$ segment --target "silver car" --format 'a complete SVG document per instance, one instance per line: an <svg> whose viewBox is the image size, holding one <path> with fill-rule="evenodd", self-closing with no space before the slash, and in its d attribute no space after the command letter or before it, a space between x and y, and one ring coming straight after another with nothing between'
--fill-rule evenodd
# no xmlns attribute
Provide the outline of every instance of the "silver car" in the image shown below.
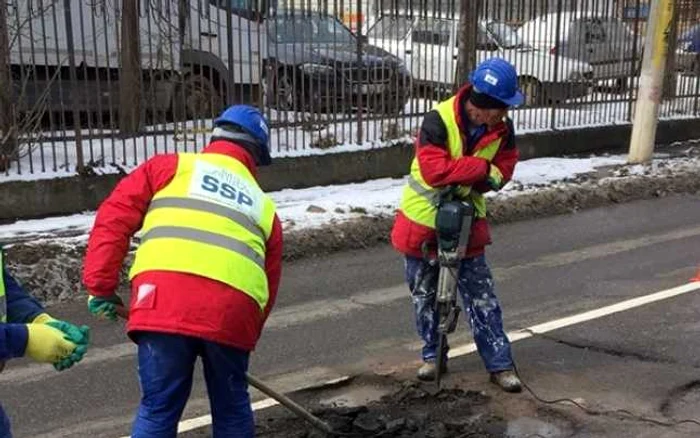
<svg viewBox="0 0 700 438"><path fill-rule="evenodd" d="M414 82L441 88L451 88L454 83L458 56L458 19L437 14L423 13L418 16L409 13L392 11L378 18L368 26L367 36L370 44L380 47L404 60ZM504 58L516 66L521 87L526 95L526 105L538 105L587 95L594 70L587 63L561 57L555 69L555 57L548 52L539 51L522 41L512 27L505 23L483 19L479 24L477 42L477 63L496 56Z"/></svg>
<svg viewBox="0 0 700 438"><path fill-rule="evenodd" d="M642 58L642 39L634 34L625 23L618 19L595 12L564 12L559 17L555 14L546 14L524 23L518 31L518 35L528 44L543 51L588 63L592 66L595 79L600 81L614 79L622 86L627 85L627 78L637 76Z"/></svg>

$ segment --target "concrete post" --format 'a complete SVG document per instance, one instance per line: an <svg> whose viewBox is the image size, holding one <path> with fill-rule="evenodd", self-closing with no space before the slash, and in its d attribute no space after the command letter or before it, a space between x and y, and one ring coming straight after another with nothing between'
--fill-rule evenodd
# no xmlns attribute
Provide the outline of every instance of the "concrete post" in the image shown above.
<svg viewBox="0 0 700 438"><path fill-rule="evenodd" d="M636 164L650 161L653 154L658 118L658 111L661 100L668 45L668 40L674 9L674 0L652 0L648 19L640 81L629 151L628 162Z"/></svg>

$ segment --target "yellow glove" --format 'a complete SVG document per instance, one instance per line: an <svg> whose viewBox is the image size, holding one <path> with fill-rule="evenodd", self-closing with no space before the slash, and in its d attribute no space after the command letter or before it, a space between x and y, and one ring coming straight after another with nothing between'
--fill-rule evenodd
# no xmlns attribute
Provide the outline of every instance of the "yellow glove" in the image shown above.
<svg viewBox="0 0 700 438"><path fill-rule="evenodd" d="M42 324L50 326L59 330L66 335L65 339L77 345L77 347L71 355L54 364L54 368L60 372L71 367L76 363L81 361L86 353L88 348L90 333L90 328L85 325L79 327L66 321L58 320L46 313L41 313L34 318L32 323L37 324Z"/></svg>
<svg viewBox="0 0 700 438"><path fill-rule="evenodd" d="M51 326L43 324L27 324L28 334L27 344L25 354L37 362L50 363L54 364L70 356L77 348L76 344L68 340L65 333Z"/></svg>

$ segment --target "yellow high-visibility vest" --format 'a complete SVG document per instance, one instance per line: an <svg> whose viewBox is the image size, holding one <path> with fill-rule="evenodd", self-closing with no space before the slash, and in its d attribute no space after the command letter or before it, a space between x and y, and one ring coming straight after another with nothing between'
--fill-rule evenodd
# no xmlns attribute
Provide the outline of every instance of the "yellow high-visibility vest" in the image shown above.
<svg viewBox="0 0 700 438"><path fill-rule="evenodd" d="M399 208L407 218L419 224L434 229L440 195L444 188L435 188L426 183L421 174L417 157L413 158L407 183L403 190ZM447 129L447 146L451 157L455 159L463 156L463 142L454 108L456 95L447 100L439 103L434 108L440 116ZM457 187L456 194L460 199L469 200L473 203L476 217L481 218L486 217L486 202L483 195L471 189L471 186L462 185ZM500 137L491 142L484 147L475 152L474 156L486 159L491 162L499 149L501 141Z"/></svg>
<svg viewBox="0 0 700 438"><path fill-rule="evenodd" d="M170 183L154 195L143 223L141 243L138 249L129 275L131 279L142 272L156 270L172 271L194 274L222 282L247 294L255 300L262 310L268 302L269 295L265 265L266 243L271 233L276 209L273 201L262 190L249 170L237 160L222 154L208 153L203 154L181 153L178 157L178 164L176 174Z"/></svg>

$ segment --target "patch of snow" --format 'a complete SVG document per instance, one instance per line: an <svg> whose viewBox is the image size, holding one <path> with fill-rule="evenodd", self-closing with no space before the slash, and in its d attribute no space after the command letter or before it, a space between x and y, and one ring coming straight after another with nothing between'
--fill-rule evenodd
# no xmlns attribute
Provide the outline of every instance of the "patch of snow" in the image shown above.
<svg viewBox="0 0 700 438"><path fill-rule="evenodd" d="M275 202L285 230L311 229L361 216L391 215L397 208L406 177L394 179L384 178L361 183L315 187L303 189L287 189L269 193ZM656 154L651 165L626 165L626 155L593 156L584 158L540 158L521 161L517 164L513 180L498 193L491 192L486 195L490 198L515 196L570 179L579 175L594 172L600 167L616 166L618 176L650 174L664 169L700 166L699 158L666 158L668 154ZM69 235L78 240L84 240L94 221L94 212L36 220L26 220L0 226L0 241L8 241L14 238L26 240L47 238L52 235ZM83 237L74 237L80 233Z"/></svg>

